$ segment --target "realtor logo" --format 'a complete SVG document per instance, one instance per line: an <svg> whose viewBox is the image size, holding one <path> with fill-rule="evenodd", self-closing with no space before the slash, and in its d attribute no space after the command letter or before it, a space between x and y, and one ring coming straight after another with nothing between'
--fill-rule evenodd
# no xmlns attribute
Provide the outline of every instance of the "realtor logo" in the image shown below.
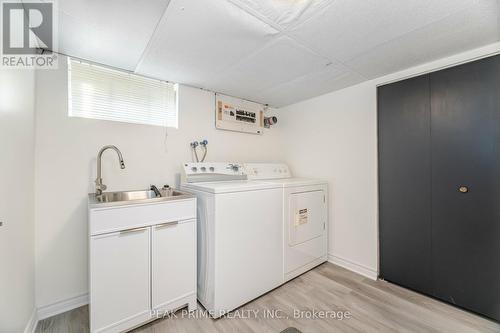
<svg viewBox="0 0 500 333"><path fill-rule="evenodd" d="M2 52L1 67L29 68L57 68L57 58L55 44L55 32L56 28L55 19L55 2L38 2L2 1L1 7L2 11L1 15L2 19Z"/></svg>

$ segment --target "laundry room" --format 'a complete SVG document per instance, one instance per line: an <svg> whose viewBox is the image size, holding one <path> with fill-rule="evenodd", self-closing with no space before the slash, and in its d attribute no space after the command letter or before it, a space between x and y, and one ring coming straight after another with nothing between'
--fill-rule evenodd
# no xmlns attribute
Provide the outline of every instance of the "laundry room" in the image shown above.
<svg viewBox="0 0 500 333"><path fill-rule="evenodd" d="M496 202L500 197L500 0L407 0L403 1L293 0L154 0L150 1L86 0L1 0L0 123L0 333L105 332L272 332L280 333L345 332L500 332L500 216Z"/></svg>

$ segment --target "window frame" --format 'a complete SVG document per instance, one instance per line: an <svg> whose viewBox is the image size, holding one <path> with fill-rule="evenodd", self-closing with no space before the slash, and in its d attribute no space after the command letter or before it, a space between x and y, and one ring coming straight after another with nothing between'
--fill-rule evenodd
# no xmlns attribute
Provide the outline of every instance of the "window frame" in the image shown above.
<svg viewBox="0 0 500 333"><path fill-rule="evenodd" d="M67 116L70 118L80 118L105 121L111 121L121 123L125 123L178 129L179 123L179 85L168 81L151 78L127 71L106 66L101 64L97 64L92 62L70 57L67 57L67 86L68 109ZM156 123L152 120L148 121L146 116L144 121L131 119L127 119L127 116L113 118L113 113L120 112L110 106L108 116L98 117L99 112L89 113L89 115L83 115L84 111L75 112L73 102L73 81L72 72L73 62L97 68L100 70L112 72L116 75L120 75L124 76L124 80L128 79L133 80L135 77L143 81L150 81L157 84L162 84L169 85L173 92L173 99L166 103L172 105L172 109L166 107L165 112L174 112L170 115L166 115L165 119L166 125ZM110 105L113 98L109 95ZM169 94L167 93L167 99Z"/></svg>

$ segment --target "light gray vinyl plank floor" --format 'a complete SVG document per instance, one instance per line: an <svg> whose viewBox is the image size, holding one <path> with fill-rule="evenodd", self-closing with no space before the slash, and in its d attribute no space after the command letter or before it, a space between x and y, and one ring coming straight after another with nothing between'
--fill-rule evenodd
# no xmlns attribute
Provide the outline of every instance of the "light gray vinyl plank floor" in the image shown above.
<svg viewBox="0 0 500 333"><path fill-rule="evenodd" d="M339 332L483 332L500 332L500 324L390 283L382 281L374 281L329 263L325 263L297 278L240 308L230 316L214 320L207 317L202 305L193 315L181 310L173 316L157 320L134 330L133 333L184 333L199 332L230 333L239 332L278 333L289 327L295 327L304 333ZM81 333L89 331L88 314L88 307L85 306L39 322L36 333ZM351 315L349 319L321 318L314 319L297 316L297 311L306 311L302 314L312 315L314 311L332 311L348 311ZM238 319L238 315L247 317Z"/></svg>

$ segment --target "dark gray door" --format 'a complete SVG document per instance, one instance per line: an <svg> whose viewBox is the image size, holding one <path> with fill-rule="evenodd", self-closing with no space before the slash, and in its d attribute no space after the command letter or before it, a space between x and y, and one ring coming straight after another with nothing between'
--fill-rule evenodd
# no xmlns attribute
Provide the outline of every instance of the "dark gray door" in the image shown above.
<svg viewBox="0 0 500 333"><path fill-rule="evenodd" d="M449 302L500 320L500 116L500 57L496 56L434 73L430 75L431 99L432 187L432 263L434 296Z"/></svg>
<svg viewBox="0 0 500 333"><path fill-rule="evenodd" d="M432 290L431 275L431 194L430 137L430 107L429 76L422 76L378 88L379 189L380 274L382 278L421 292L430 294Z"/></svg>

